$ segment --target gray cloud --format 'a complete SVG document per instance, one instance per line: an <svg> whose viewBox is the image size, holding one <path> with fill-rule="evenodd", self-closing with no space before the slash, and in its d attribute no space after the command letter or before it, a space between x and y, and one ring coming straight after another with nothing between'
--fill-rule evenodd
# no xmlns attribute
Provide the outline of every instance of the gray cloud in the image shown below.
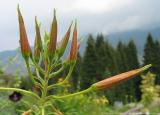
<svg viewBox="0 0 160 115"><path fill-rule="evenodd" d="M51 22L53 14L53 9L56 8L59 28L59 41L62 36L72 20L77 19L79 27L79 37L89 33L93 33L95 34L99 32L103 32L105 34L129 30L154 28L159 27L160 19L160 15L158 12L160 4L160 0L121 0L121 2L117 2L117 0L100 0L102 1L96 0L57 0L25 0L27 1L21 0L7 0L1 1L0 8L0 41L1 39L0 46L0 51L5 50L15 49L19 46L18 42L19 38L18 32L17 11L16 13L17 4L19 4L24 18L30 43L33 45L34 37L34 15L38 16L38 20L42 23L42 33L45 29L49 31L49 25Z"/></svg>

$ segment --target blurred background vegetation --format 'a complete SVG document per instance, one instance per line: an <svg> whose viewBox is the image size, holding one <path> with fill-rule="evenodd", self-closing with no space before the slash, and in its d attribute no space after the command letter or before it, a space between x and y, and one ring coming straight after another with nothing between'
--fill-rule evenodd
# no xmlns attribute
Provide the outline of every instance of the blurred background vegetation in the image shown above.
<svg viewBox="0 0 160 115"><path fill-rule="evenodd" d="M126 115L130 113L151 113L156 114L160 113L160 49L160 42L152 37L151 33L149 33L146 39L146 42L144 46L144 50L143 57L139 58L137 51L137 47L133 39L128 42L119 41L115 47L105 38L104 38L103 34L99 34L95 37L90 34L86 37L87 41L86 47L83 54L78 52L78 57L77 62L75 68L73 72L71 81L68 83L68 87L62 87L50 93L67 94L67 93L79 91L88 88L92 84L105 78L127 71L138 68L144 65L152 63L153 65L149 72L147 72L140 76L134 78L119 85L104 91L85 95L81 95L76 97L67 99L62 101L54 101L55 108L51 108L54 112L56 109L56 115L62 115L62 113L65 115L97 115L97 113L100 115L106 115L107 113L116 114L121 114ZM8 59L7 63L1 63L0 74L0 87L15 87L24 89L31 90L31 86L30 82L26 73L21 71L22 67L16 67L17 69L14 68L10 74L7 70L11 67L21 59L20 55L14 57L9 59ZM16 115L20 113L28 107L23 104L27 103L28 98L23 96L19 101L13 101L9 96L18 96L14 94L16 92L0 92L0 115ZM52 82L57 81L61 81L67 72L64 71L61 75L63 77L60 79L53 79ZM32 89L36 91L36 87ZM50 114L53 115L53 113Z"/></svg>

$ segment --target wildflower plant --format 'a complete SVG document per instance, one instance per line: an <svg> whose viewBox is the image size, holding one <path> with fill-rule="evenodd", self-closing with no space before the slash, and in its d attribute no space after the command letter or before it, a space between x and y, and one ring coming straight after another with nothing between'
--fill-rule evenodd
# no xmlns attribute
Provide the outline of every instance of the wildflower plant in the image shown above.
<svg viewBox="0 0 160 115"><path fill-rule="evenodd" d="M142 94L141 101L144 105L146 107L147 107L156 100L159 96L159 94L158 94L160 86L155 84L155 79L156 75L150 72L149 72L145 75L140 76L142 77L141 86L140 86Z"/></svg>
<svg viewBox="0 0 160 115"><path fill-rule="evenodd" d="M53 107L54 109L54 100L60 100L72 97L78 95L88 93L94 91L103 90L113 86L114 85L133 77L139 74L149 68L152 65L147 65L139 69L134 70L117 75L101 81L94 84L89 87L89 88L82 91L70 94L64 95L49 94L49 91L54 90L59 87L66 86L70 79L73 70L76 63L77 55L78 50L80 45L79 44L77 38L77 22L75 22L73 31L71 47L69 56L66 59L62 60L62 57L64 53L68 43L70 36L71 31L72 23L71 24L66 32L59 45L57 47L57 27L56 12L54 9L54 13L53 20L51 26L50 34L45 33L43 41L41 35L40 31L40 27L36 17L35 18L35 27L36 33L34 47L33 53L32 51L28 41L28 39L24 23L22 15L20 11L19 6L17 10L18 12L19 27L20 35L20 46L22 55L25 61L26 67L28 71L29 77L31 81L32 85L40 90L40 93L16 88L10 88L0 87L0 91L15 91L20 93L25 96L29 96L35 100L30 106L29 110L27 110L22 114L26 115L30 114L43 115L47 114L48 115L48 107ZM49 82L52 78L56 78L61 73L68 67L69 67L68 73L64 79L60 82L54 83L49 84ZM36 72L35 76L32 72L32 69L34 67ZM44 67L41 66L41 63L43 63ZM59 68L57 71L57 67Z"/></svg>

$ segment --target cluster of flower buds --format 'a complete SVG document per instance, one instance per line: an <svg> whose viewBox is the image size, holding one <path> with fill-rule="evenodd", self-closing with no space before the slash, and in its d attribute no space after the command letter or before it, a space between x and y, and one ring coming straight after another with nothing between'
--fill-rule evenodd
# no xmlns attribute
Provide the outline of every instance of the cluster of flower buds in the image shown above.
<svg viewBox="0 0 160 115"><path fill-rule="evenodd" d="M25 27L23 19L20 11L18 7L18 12L19 26L20 35L20 39L19 43L20 41L21 52L23 57L27 60L32 54L30 46L28 40Z"/></svg>
<svg viewBox="0 0 160 115"><path fill-rule="evenodd" d="M35 25L36 33L34 47L34 55L32 55L32 51L30 46L28 40L26 32L25 26L22 15L18 6L19 27L20 33L20 44L22 56L23 56L25 60L28 60L30 56L32 60L33 58L34 60L34 61L38 63L40 59L41 55L43 55L43 52L46 51L45 53L51 62L52 61L53 61L55 55L58 55L58 57L62 57L64 53L68 43L70 37L70 33L72 24L72 22L68 29L66 33L62 39L60 43L59 47L55 47L57 46L57 23L56 16L56 12L54 9L54 14L53 21L52 21L50 33L49 38L49 43L47 43L47 50L44 50L43 44L42 43L40 29L39 25L37 21L37 18L35 18ZM78 48L79 46L77 42L77 23L75 23L75 27L74 28L72 41L70 53L69 59L70 61L75 60L76 60Z"/></svg>
<svg viewBox="0 0 160 115"><path fill-rule="evenodd" d="M49 79L54 77L61 73L65 68L69 66L70 68L68 73L66 77L62 83L60 83L61 85L66 83L70 79L71 75L72 72L76 62L77 57L77 53L80 46L77 39L77 21L75 21L75 27L74 25L72 40L70 52L68 58L62 62L61 57L63 56L68 44L70 36L73 21L70 25L68 29L59 44L58 46L57 44L57 40L58 28L56 16L56 12L54 9L54 14L53 19L51 25L50 33L45 32L44 38L44 42L41 41L43 41L41 36L40 27L40 23L39 25L36 16L35 19L35 33L36 33L35 37L33 53L29 44L27 35L24 22L24 21L18 5L18 17L19 23L20 39L20 43L21 53L23 57L25 60L30 79L35 86L44 89L41 87L45 87L45 83L43 82L48 82ZM34 77L31 71L31 65L35 67L36 73L38 77ZM56 70L53 70L59 65L61 65L61 68L56 72L52 72ZM48 86L50 90L54 87L54 83L52 86ZM41 72L43 76L40 76L39 72ZM40 65L43 64L44 68Z"/></svg>

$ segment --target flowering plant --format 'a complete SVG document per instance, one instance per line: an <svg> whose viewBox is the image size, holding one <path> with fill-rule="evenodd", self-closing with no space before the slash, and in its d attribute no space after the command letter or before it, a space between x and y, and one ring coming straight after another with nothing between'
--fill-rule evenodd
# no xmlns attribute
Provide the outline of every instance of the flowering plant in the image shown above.
<svg viewBox="0 0 160 115"><path fill-rule="evenodd" d="M80 45L79 44L77 38L77 22L75 22L73 33L70 53L67 59L63 60L62 61L62 57L64 53L68 43L70 36L72 24L72 22L68 29L61 41L59 46L57 46L57 27L56 12L54 9L54 15L53 20L51 26L50 34L48 36L47 32L44 37L44 42L42 43L41 35L40 31L40 27L37 21L37 18L35 18L35 26L36 34L33 54L29 44L25 27L22 15L20 11L19 6L17 10L18 12L19 27L20 35L20 46L22 55L25 61L26 66L28 71L29 77L33 86L34 87L38 88L39 92L30 91L16 88L10 88L0 87L0 91L4 90L7 91L14 91L18 92L22 95L27 95L36 100L36 102L31 105L30 109L24 112L23 115L27 115L33 113L44 115L46 114L46 108L51 106L52 108L53 104L51 103L53 99L54 100L67 98L82 94L88 93L93 91L106 89L113 86L114 85L133 77L139 74L147 69L151 66L150 64L138 69L123 73L120 74L109 78L96 83L92 85L87 89L82 91L70 94L64 95L51 95L50 96L49 91L56 89L58 87L67 85L70 79L73 70L76 63L77 55L78 50ZM61 81L54 84L49 85L49 82L51 78L55 78L56 77L67 68L69 66L69 70L67 75L64 80ZM35 76L31 70L32 67L34 67L36 72ZM56 70L57 66L60 69ZM43 64L44 68L40 65ZM32 106L37 106L35 110L35 107Z"/></svg>

